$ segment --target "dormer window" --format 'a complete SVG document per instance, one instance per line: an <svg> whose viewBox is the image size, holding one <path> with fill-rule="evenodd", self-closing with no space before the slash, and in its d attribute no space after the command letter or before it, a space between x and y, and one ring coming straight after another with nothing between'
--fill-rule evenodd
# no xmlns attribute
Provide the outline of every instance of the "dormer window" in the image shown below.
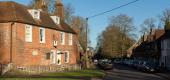
<svg viewBox="0 0 170 80"><path fill-rule="evenodd" d="M32 17L35 19L39 20L40 18L40 11L39 10L31 9L32 10L28 10Z"/></svg>
<svg viewBox="0 0 170 80"><path fill-rule="evenodd" d="M59 25L60 23L60 18L57 16L51 16L51 18L54 22L55 24Z"/></svg>

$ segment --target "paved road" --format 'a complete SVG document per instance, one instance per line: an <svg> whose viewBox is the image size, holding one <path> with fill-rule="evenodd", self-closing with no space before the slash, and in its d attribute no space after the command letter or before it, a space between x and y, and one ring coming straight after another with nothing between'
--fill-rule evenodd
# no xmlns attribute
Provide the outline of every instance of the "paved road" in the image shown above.
<svg viewBox="0 0 170 80"><path fill-rule="evenodd" d="M141 72L134 69L133 68L121 65L114 65L114 69L112 70L107 71L106 73L107 73L103 80L170 80L166 78L159 75L156 74L158 73L154 74Z"/></svg>

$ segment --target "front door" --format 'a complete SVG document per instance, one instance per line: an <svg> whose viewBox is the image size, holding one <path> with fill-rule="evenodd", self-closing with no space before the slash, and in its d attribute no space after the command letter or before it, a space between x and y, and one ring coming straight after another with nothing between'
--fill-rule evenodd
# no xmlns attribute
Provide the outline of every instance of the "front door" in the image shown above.
<svg viewBox="0 0 170 80"><path fill-rule="evenodd" d="M55 64L56 62L56 51L55 50L51 50L51 59L50 57L51 61L51 64Z"/></svg>
<svg viewBox="0 0 170 80"><path fill-rule="evenodd" d="M57 64L57 65L61 65L61 51L57 51L56 57L57 55L57 62L56 60Z"/></svg>

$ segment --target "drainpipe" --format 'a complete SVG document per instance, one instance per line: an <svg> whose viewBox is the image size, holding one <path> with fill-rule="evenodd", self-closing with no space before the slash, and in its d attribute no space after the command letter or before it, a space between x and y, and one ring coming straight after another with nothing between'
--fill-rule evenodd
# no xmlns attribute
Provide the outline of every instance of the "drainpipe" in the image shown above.
<svg viewBox="0 0 170 80"><path fill-rule="evenodd" d="M14 62L13 61L12 56L13 48L12 44L13 46L13 41L12 43L13 39L13 33L12 35L13 31L13 25L16 23L12 22L10 28L11 26L10 38L11 38L10 41L10 63Z"/></svg>

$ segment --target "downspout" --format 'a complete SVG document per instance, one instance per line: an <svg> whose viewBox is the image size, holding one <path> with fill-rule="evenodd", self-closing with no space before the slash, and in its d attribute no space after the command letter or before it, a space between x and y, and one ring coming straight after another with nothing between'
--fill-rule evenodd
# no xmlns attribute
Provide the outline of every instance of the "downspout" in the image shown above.
<svg viewBox="0 0 170 80"><path fill-rule="evenodd" d="M10 39L11 37L10 42L10 63L14 62L13 61L13 57L12 59L13 55L13 26L15 23L16 22L12 22L11 25L11 30ZM13 15L13 20L16 21L17 20L16 11L16 6L15 8L14 3L11 3L12 8L14 9L13 13L14 17Z"/></svg>
<svg viewBox="0 0 170 80"><path fill-rule="evenodd" d="M12 59L13 53L13 33L12 35L13 31L13 25L16 23L12 22L10 28L11 26L10 38L11 38L10 41L10 63L14 62L13 61L13 57Z"/></svg>

